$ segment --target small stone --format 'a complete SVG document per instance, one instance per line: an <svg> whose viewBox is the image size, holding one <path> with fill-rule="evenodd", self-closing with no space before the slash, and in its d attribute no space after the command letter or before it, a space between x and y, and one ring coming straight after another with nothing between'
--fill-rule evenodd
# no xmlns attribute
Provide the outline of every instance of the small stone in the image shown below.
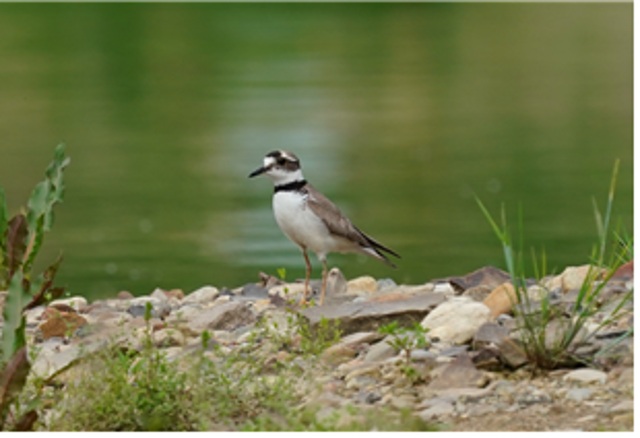
<svg viewBox="0 0 640 438"><path fill-rule="evenodd" d="M378 289L378 283L373 277L369 276L364 276L351 280L347 284L347 293L359 291L364 291L370 294L375 293Z"/></svg>
<svg viewBox="0 0 640 438"><path fill-rule="evenodd" d="M322 353L321 358L325 363L331 364L335 365L340 363L345 362L355 357L356 352L353 346L348 345L344 344L337 344L328 348Z"/></svg>
<svg viewBox="0 0 640 438"><path fill-rule="evenodd" d="M48 305L50 306L54 306L58 304L67 305L74 308L77 312L81 310L87 306L87 302L86 298L79 296L75 296L65 299L61 299L55 300Z"/></svg>
<svg viewBox="0 0 640 438"><path fill-rule="evenodd" d="M589 275L591 279L600 279L603 273L605 272L604 269L597 268L590 265L582 265L584 266L572 267L567 267L560 276L561 278L561 285L564 292L572 289L580 289Z"/></svg>
<svg viewBox="0 0 640 438"><path fill-rule="evenodd" d="M42 314L41 319L45 320L50 318L52 315L56 315L60 312L73 313L78 313L76 309L72 307L65 304L51 304L46 308L44 313ZM87 305L84 309L86 314Z"/></svg>
<svg viewBox="0 0 640 438"><path fill-rule="evenodd" d="M492 266L486 266L481 268L462 277L452 277L447 280L454 286L454 288L462 292L468 289L481 285L485 285L492 289L494 289L511 278L508 273L496 268Z"/></svg>
<svg viewBox="0 0 640 438"><path fill-rule="evenodd" d="M619 267L614 274L612 278L633 278L634 276L634 261L632 260L628 262Z"/></svg>
<svg viewBox="0 0 640 438"><path fill-rule="evenodd" d="M475 301L479 302L483 302L486 298L492 291L490 287L486 285L480 285L468 289L463 292L462 296L468 297Z"/></svg>
<svg viewBox="0 0 640 438"><path fill-rule="evenodd" d="M355 401L362 404L372 404L382 399L382 397L379 393L375 392L371 392L361 389L355 397Z"/></svg>
<svg viewBox="0 0 640 438"><path fill-rule="evenodd" d="M171 313L171 309L170 305L154 298L148 297L139 297L131 301L131 304L127 310L127 312L135 318L144 317L146 312L146 303L151 303L152 307L151 312L151 317L163 319ZM146 300L142 300L141 298L150 298Z"/></svg>
<svg viewBox="0 0 640 438"><path fill-rule="evenodd" d="M326 293L326 297L327 299L333 296L340 295L344 294L347 290L347 281L340 269L336 267L330 269L327 276Z"/></svg>
<svg viewBox="0 0 640 438"><path fill-rule="evenodd" d="M570 388L565 395L565 398L577 402L581 402L590 398L594 391L593 389L589 388Z"/></svg>
<svg viewBox="0 0 640 438"><path fill-rule="evenodd" d="M437 357L437 355L427 350L421 349L414 349L416 350L411 350L410 355L411 359L414 361L426 361L435 360Z"/></svg>
<svg viewBox="0 0 640 438"><path fill-rule="evenodd" d="M629 412L634 410L634 401L632 400L625 400L616 404L609 409L609 413L614 414L618 414L626 412Z"/></svg>
<svg viewBox="0 0 640 438"><path fill-rule="evenodd" d="M393 347L383 340L383 341L373 345L369 350L365 356L364 361L367 362L376 362L381 361L387 359L396 355L396 351L394 347Z"/></svg>
<svg viewBox="0 0 640 438"><path fill-rule="evenodd" d="M447 283L439 283L435 284L434 292L438 293L442 293L446 296L452 296L456 293L455 292L453 288L449 282L445 282Z"/></svg>
<svg viewBox="0 0 640 438"><path fill-rule="evenodd" d="M527 392L523 394L518 395L515 399L516 403L522 406L529 406L537 404L546 404L552 402L552 398L547 394L535 388L532 392Z"/></svg>
<svg viewBox="0 0 640 438"><path fill-rule="evenodd" d="M519 341L510 338L506 338L498 344L498 348L500 353L500 358L502 362L513 368L517 368L527 363L528 359L525 353L523 348L519 345Z"/></svg>
<svg viewBox="0 0 640 438"><path fill-rule="evenodd" d="M364 343L368 343L375 342L385 337L386 336L378 332L357 332L351 334L344 337L340 340L340 344L344 344L353 346L358 345Z"/></svg>
<svg viewBox="0 0 640 438"><path fill-rule="evenodd" d="M38 306L28 310L24 312L26 320L26 325L36 325L41 319L46 309L46 306Z"/></svg>
<svg viewBox="0 0 640 438"><path fill-rule="evenodd" d="M567 374L563 377L563 380L567 380L576 381L584 383L595 383L593 382L605 383L607 378L607 374L602 371L584 368L572 371Z"/></svg>
<svg viewBox="0 0 640 438"><path fill-rule="evenodd" d="M76 329L88 323L87 321L83 316L73 313L59 312L57 316L53 316L44 323L40 324L39 328L42 332L43 339L45 340L54 337L68 337L72 335Z"/></svg>
<svg viewBox="0 0 640 438"><path fill-rule="evenodd" d="M475 334L473 340L473 346L477 349L483 345L490 344L488 343L499 344L504 338L508 337L509 331L507 328L500 325L496 323L491 322L487 322L480 327Z"/></svg>
<svg viewBox="0 0 640 438"><path fill-rule="evenodd" d="M169 298L176 298L177 300L181 300L185 298L184 292L180 289L172 289L170 290L165 292Z"/></svg>
<svg viewBox="0 0 640 438"><path fill-rule="evenodd" d="M496 288L484 299L483 304L490 309L491 318L495 318L501 314L511 313L511 309L519 301L511 282L506 282Z"/></svg>
<svg viewBox="0 0 640 438"><path fill-rule="evenodd" d="M129 300L135 298L134 295L127 291L121 291L117 294L116 298L120 300Z"/></svg>
<svg viewBox="0 0 640 438"><path fill-rule="evenodd" d="M164 302L168 301L168 297L164 290L160 289L161 288L156 288L149 296Z"/></svg>
<svg viewBox="0 0 640 438"><path fill-rule="evenodd" d="M452 346L443 348L442 350L438 352L438 356L443 357L452 357L454 358L468 351L469 347L468 345L461 345L457 346Z"/></svg>
<svg viewBox="0 0 640 438"><path fill-rule="evenodd" d="M242 288L241 296L248 297L258 299L268 299L269 297L268 290L263 287L253 283L249 283Z"/></svg>
<svg viewBox="0 0 640 438"><path fill-rule="evenodd" d="M213 302L220 294L220 291L216 288L212 286L205 286L198 289L185 296L183 300L182 299L182 304L190 303L205 304L209 302Z"/></svg>
<svg viewBox="0 0 640 438"><path fill-rule="evenodd" d="M377 290L380 291L385 290L383 289L393 288L397 286L396 282L392 279L388 278L383 278L385 279L379 279L377 282Z"/></svg>
<svg viewBox="0 0 640 438"><path fill-rule="evenodd" d="M479 327L490 319L490 309L482 303L478 303L465 298L453 298L439 305L425 317L421 324L425 328L430 328L429 336L438 338L442 340L459 344L463 344L472 339Z"/></svg>

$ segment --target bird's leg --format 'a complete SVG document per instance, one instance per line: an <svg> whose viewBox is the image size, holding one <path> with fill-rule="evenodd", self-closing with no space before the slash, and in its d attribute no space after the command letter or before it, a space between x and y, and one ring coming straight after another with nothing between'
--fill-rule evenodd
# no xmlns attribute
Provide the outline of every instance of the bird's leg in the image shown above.
<svg viewBox="0 0 640 438"><path fill-rule="evenodd" d="M307 304L306 297L307 299L310 277L312 269L306 250L306 248L302 248L304 249L302 250L306 265L306 273L304 287L304 294L302 300L300 301L300 305L302 305Z"/></svg>
<svg viewBox="0 0 640 438"><path fill-rule="evenodd" d="M323 265L322 280L321 296L320 300L319 305L322 306L324 301L325 291L326 293L327 273L327 264L326 259L323 259L322 262Z"/></svg>

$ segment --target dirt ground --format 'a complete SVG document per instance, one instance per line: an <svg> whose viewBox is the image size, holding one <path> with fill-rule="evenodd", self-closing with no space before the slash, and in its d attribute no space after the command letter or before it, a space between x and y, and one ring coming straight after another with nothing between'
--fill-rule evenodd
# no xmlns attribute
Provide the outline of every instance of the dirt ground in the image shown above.
<svg viewBox="0 0 640 438"><path fill-rule="evenodd" d="M498 412L476 417L464 418L457 418L455 422L442 424L444 430L455 431L598 431L634 431L634 417L632 412L625 413L618 415L603 415L601 407L585 405L579 406L573 406L569 409L562 406L554 405L546 412L541 412L536 406L510 413Z"/></svg>

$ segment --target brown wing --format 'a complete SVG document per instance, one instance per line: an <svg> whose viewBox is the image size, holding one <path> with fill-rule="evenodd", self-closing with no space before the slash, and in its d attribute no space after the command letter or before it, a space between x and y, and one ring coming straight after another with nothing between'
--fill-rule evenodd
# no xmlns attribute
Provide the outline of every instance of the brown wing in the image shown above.
<svg viewBox="0 0 640 438"><path fill-rule="evenodd" d="M356 242L362 246L372 248L381 258L381 260L395 267L379 250L385 251L397 257L400 257L397 253L376 241L362 232L350 222L333 203L321 193L314 188L311 184L307 184L305 188L309 196L307 204L312 211L322 218L324 223L332 234L346 238Z"/></svg>
<svg viewBox="0 0 640 438"><path fill-rule="evenodd" d="M338 207L308 183L305 187L309 197L307 203L308 207L321 218L332 234L346 238L357 242L366 246L367 242L348 219L342 214Z"/></svg>

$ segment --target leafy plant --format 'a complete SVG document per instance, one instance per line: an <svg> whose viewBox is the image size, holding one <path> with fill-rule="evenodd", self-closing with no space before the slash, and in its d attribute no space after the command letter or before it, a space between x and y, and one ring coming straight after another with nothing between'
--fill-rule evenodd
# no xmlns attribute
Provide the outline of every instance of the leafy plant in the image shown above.
<svg viewBox="0 0 640 438"><path fill-rule="evenodd" d="M525 274L522 258L522 253L514 248L503 205L502 212L502 227L498 225L480 200L476 198L477 203L492 227L502 246L507 267L515 293L514 303L519 301L520 307L513 307L521 336L521 343L523 351L531 363L538 368L549 369L592 361L594 357L586 357L578 354L579 348L587 344L600 330L628 313L625 309L625 305L632 297L633 290L626 294L611 313L593 329L587 330L586 326L589 318L597 312L602 292L616 270L624 261L630 246L624 246L618 251L611 251L608 258L606 246L615 191L619 162L616 161L609 190L607 206L603 217L594 199L594 211L598 232L598 242L592 250L590 266L578 293L574 306L567 310L555 306L550 292L543 288L539 301L539 309L533 310L533 301L525 283ZM541 266L537 263L534 252L534 270L539 280L544 276L546 268L546 259L543 252ZM522 215L520 211L519 217L520 247L522 247ZM608 266L603 275L602 266Z"/></svg>
<svg viewBox="0 0 640 438"><path fill-rule="evenodd" d="M8 425L7 420L11 420L13 429L27 430L32 428L37 418L36 408L31 408L19 418L12 412L11 407L17 395L21 393L25 385L30 369L30 364L26 357L25 318L22 312L63 294L63 288L53 287L54 279L62 259L60 257L40 275L33 280L31 267L42 245L44 233L50 230L53 224L53 206L63 200L64 193L63 170L70 162L69 158L64 156L64 144L60 144L55 150L53 160L45 171L46 178L35 187L28 201L26 215L21 213L7 220L8 216L4 191L0 188L0 290L7 289L7 295L3 311L4 323L2 330L2 352L0 363L3 367L0 373L1 390L0 405L0 430L4 430ZM32 407L37 400L33 399L27 406Z"/></svg>
<svg viewBox="0 0 640 438"><path fill-rule="evenodd" d="M407 365L410 364L412 350L420 348L427 348L430 344L425 335L429 332L429 329L422 327L420 323L416 322L410 327L400 328L396 320L379 328L378 331L382 334L386 334L392 338L386 341L397 351L402 351L405 356Z"/></svg>

